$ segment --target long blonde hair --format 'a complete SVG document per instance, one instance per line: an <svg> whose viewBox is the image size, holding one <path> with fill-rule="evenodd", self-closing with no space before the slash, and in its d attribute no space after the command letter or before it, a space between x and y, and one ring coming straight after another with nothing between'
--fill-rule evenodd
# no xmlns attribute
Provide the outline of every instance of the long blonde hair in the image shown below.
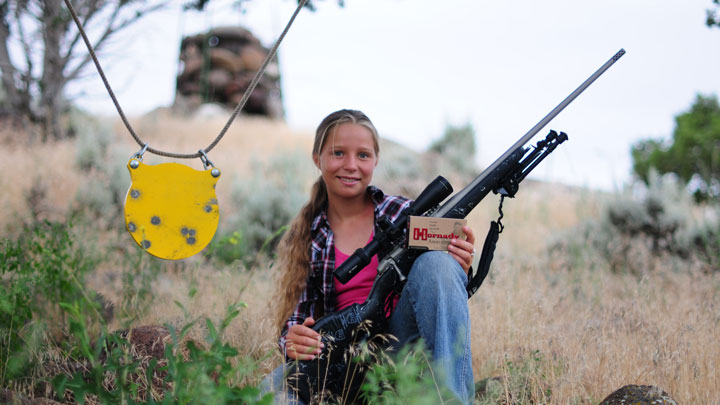
<svg viewBox="0 0 720 405"><path fill-rule="evenodd" d="M293 220L281 240L278 247L278 267L280 272L276 286L275 298L273 302L277 305L275 309L275 324L280 331L296 306L299 298L306 286L310 273L311 224L314 219L327 205L328 200L326 186L321 175L312 187L310 201L303 206L298 214ZM316 131L312 154L318 157L333 129L339 125L346 123L352 123L366 127L372 134L376 156L379 156L379 143L377 130L367 116L360 111L356 110L343 109L332 113L323 119Z"/></svg>

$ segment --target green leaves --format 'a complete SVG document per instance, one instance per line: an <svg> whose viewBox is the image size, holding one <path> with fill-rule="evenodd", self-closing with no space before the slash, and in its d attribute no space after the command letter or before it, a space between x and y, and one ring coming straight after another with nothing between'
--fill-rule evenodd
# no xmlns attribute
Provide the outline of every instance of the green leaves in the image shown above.
<svg viewBox="0 0 720 405"><path fill-rule="evenodd" d="M0 240L0 366L0 386L20 376L30 364L31 353L39 347L37 335L52 307L60 308L59 304L75 302L85 307L88 314L97 313L96 305L86 294L82 286L84 278L94 264L94 260L83 250L74 246L70 233L71 225L46 221L26 228L24 233L16 240Z"/></svg>
<svg viewBox="0 0 720 405"><path fill-rule="evenodd" d="M382 359L369 370L366 375L366 380L362 387L361 397L369 403L378 404L437 404L452 398L451 394L441 387L440 378L434 374L430 366L430 359L425 355L426 351L422 340L411 347L407 346L395 355L391 357L382 352Z"/></svg>
<svg viewBox="0 0 720 405"><path fill-rule="evenodd" d="M272 394L261 396L257 386L243 382L245 377L256 371L256 362L239 357L239 351L224 340L224 331L238 315L245 303L236 303L229 306L223 319L218 324L206 317L204 325L206 331L205 342L201 343L189 338L190 331L198 327L198 319L186 323L179 332L168 325L171 341L165 344L164 357L149 359L125 337L125 333L105 333L93 344L89 338L81 309L76 305L62 304L70 318L70 334L76 348L73 362L85 365L72 375L60 374L53 379L53 385L57 393L71 391L76 402L83 403L91 396L94 402L127 404L140 403L182 404L199 403L228 404L234 403L253 404L272 404Z"/></svg>
<svg viewBox="0 0 720 405"><path fill-rule="evenodd" d="M706 25L711 28L714 26L716 27L720 27L720 0L713 0L714 8L706 10Z"/></svg>
<svg viewBox="0 0 720 405"><path fill-rule="evenodd" d="M470 123L460 126L456 126L448 125L445 129L443 137L433 142L428 149L429 152L436 152L446 157L451 169L462 175L470 176L474 176L477 168L474 163L476 150L475 135L475 131Z"/></svg>
<svg viewBox="0 0 720 405"><path fill-rule="evenodd" d="M720 105L716 96L708 96L698 95L690 110L676 117L676 125L671 142L666 143L660 140L652 139L644 140L633 145L631 152L633 160L633 170L647 185L651 170L657 170L660 174L673 173L681 179L695 195L698 200L709 199L717 199L720 195Z"/></svg>
<svg viewBox="0 0 720 405"><path fill-rule="evenodd" d="M246 305L241 302L229 305L224 317L217 325L207 317L204 324L207 332L205 344L200 344L187 338L196 321L186 324L178 334L173 328L169 327L173 342L172 346L166 346L165 356L168 362L158 369L167 375L166 380L173 390L165 392L162 403L222 403L272 404L272 395L260 396L260 391L256 386L237 384L242 378L255 370L255 362L236 359L240 354L238 350L223 340L223 335L226 329L239 314L239 310Z"/></svg>

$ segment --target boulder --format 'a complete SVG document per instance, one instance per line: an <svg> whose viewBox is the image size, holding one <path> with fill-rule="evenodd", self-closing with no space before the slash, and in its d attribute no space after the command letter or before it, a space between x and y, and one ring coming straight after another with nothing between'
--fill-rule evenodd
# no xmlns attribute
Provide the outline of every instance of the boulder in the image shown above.
<svg viewBox="0 0 720 405"><path fill-rule="evenodd" d="M677 405L676 401L670 397L670 395L659 387L646 385L627 385L612 393L601 402L600 405L619 405L636 404L640 405L644 404L663 405Z"/></svg>
<svg viewBox="0 0 720 405"><path fill-rule="evenodd" d="M165 345L171 342L171 337L168 329L163 326L150 325L137 327L129 330L121 330L114 333L122 338L127 339L131 346L134 353L139 357L151 357L159 360L165 358Z"/></svg>
<svg viewBox="0 0 720 405"><path fill-rule="evenodd" d="M50 399L44 398L27 398L12 391L5 389L0 389L0 404L7 404L30 405L48 405L61 404L58 402Z"/></svg>

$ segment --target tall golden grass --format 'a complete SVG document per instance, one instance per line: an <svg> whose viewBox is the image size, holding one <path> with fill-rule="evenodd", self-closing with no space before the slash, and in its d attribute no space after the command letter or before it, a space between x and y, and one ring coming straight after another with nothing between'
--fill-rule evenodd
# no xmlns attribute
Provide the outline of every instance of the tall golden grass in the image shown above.
<svg viewBox="0 0 720 405"><path fill-rule="evenodd" d="M526 181L515 199L506 199L504 207L506 229L501 235L489 278L471 301L473 365L476 379L503 377L498 383L501 400L555 404L597 403L614 390L628 384L659 385L680 403L720 404L720 376L715 368L720 362L720 275L697 272L691 265L678 271L656 257L641 278L604 269L599 258L592 268L572 268L562 256L547 254L547 241L586 218L599 215L603 200L613 198L603 193ZM229 304L240 300L248 304L225 335L233 346L259 360L258 380L282 360L274 348L276 336L269 319L275 268L263 260L255 269L216 265L197 256L179 263L169 264L153 283L151 308L129 326L170 323L177 326L189 318L203 317L220 318ZM90 176L74 167L75 142L70 140L48 144L0 143L1 160L0 229L9 234L30 216L26 195L41 181L45 190L45 216L62 217L74 206L77 189ZM312 134L295 132L282 123L240 117L210 157L224 172L218 186L221 213L233 211L230 189L233 179L243 179L252 162L291 151L311 151ZM177 118L159 112L133 122L138 131L153 147L179 152L193 152L208 145L224 123L225 117L215 119ZM90 287L117 304L121 301L117 258L108 258L89 280ZM497 217L497 197L491 195L468 217L480 248L489 221ZM112 148L133 151L137 149L123 128L116 124ZM147 164L168 160L146 155ZM121 234L120 243L133 243L129 235ZM108 165L125 165L127 160L107 161ZM174 302L179 302L190 311L187 315ZM116 319L111 328L124 327ZM200 161L188 163L200 169ZM195 296L187 293L196 288Z"/></svg>

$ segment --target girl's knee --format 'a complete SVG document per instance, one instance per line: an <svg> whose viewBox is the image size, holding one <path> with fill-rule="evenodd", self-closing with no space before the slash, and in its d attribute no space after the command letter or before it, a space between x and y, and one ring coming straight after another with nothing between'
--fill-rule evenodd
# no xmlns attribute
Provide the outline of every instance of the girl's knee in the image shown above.
<svg viewBox="0 0 720 405"><path fill-rule="evenodd" d="M422 282L431 284L444 286L456 283L465 285L467 281L467 277L464 271L460 265L451 255L444 251L430 251L422 254L417 258L411 270L410 277Z"/></svg>

